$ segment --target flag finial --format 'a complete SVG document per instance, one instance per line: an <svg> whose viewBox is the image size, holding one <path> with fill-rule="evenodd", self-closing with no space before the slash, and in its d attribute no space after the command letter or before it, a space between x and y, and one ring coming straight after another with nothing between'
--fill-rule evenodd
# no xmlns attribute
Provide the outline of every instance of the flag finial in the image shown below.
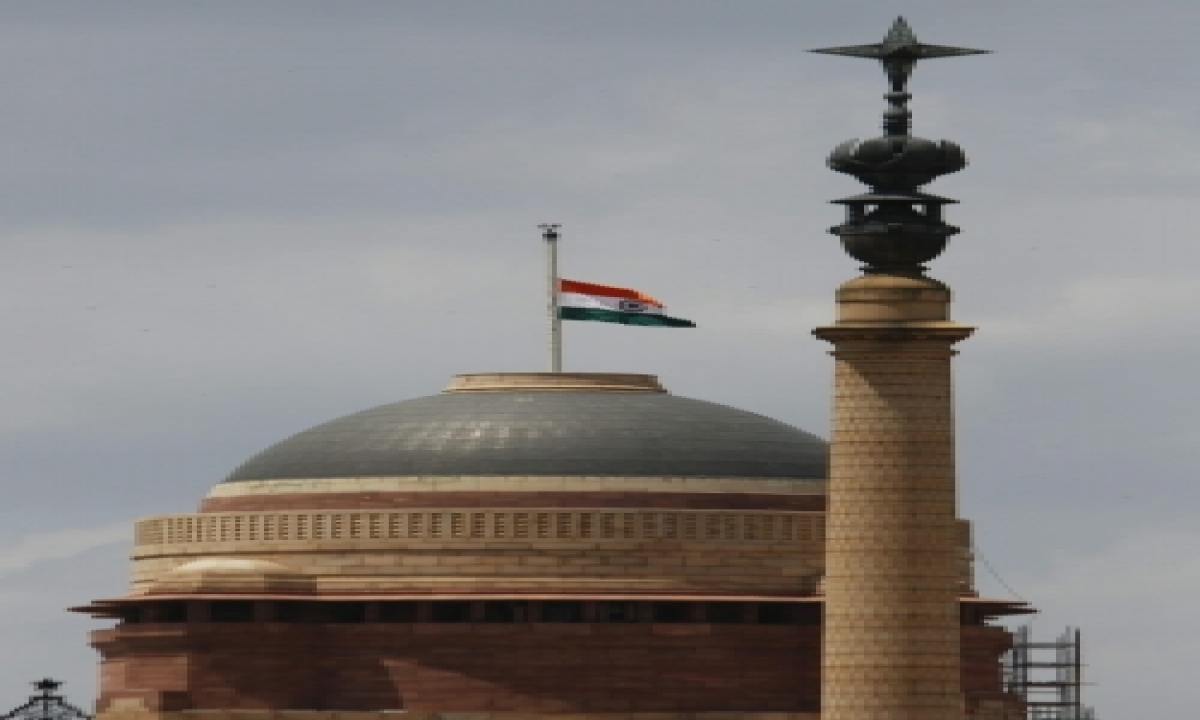
<svg viewBox="0 0 1200 720"><path fill-rule="evenodd" d="M880 60L891 83L893 92L903 92L913 69L918 60L990 53L990 51L920 43L903 16L897 18L881 42L876 44L832 47L810 50L815 53L867 58Z"/></svg>
<svg viewBox="0 0 1200 720"><path fill-rule="evenodd" d="M543 239L549 241L558 239L558 229L562 226L556 223L538 224L539 229L543 230Z"/></svg>
<svg viewBox="0 0 1200 720"><path fill-rule="evenodd" d="M559 287L557 245L561 225L557 223L545 223L538 226L543 232L542 237L545 242L546 248L548 335L549 368L552 373L562 373L561 320L559 310Z"/></svg>
<svg viewBox="0 0 1200 720"><path fill-rule="evenodd" d="M959 171L968 163L961 147L949 141L936 142L912 136L906 84L918 60L980 54L988 51L921 43L903 17L898 17L879 44L821 48L811 52L881 60L891 88L884 96L889 106L883 114L883 136L863 141L851 140L838 145L828 159L830 169L852 175L871 188L868 193L835 201L846 206L846 222L831 229L851 256L866 263L865 272L920 276L925 270L923 263L938 257L957 228L942 221L943 207L956 201L923 192L920 188L940 176Z"/></svg>

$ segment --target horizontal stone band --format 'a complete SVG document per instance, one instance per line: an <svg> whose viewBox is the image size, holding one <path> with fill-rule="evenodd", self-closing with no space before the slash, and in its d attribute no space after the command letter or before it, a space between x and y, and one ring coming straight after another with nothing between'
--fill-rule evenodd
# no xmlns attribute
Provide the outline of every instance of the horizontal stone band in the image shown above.
<svg viewBox="0 0 1200 720"><path fill-rule="evenodd" d="M824 535L824 514L811 512L643 511L572 510L568 511L433 509L384 512L292 512L216 513L151 517L135 525L135 545L138 550L151 546L223 543L276 543L318 541L456 541L617 540L621 541L666 540L767 543L784 542L822 542Z"/></svg>
<svg viewBox="0 0 1200 720"><path fill-rule="evenodd" d="M708 493L818 494L825 492L824 480L800 479L658 477L568 476L396 476L392 477L357 477L335 478L249 480L217 484L208 494L208 498L305 493L388 492L447 492L454 491L509 492L634 491Z"/></svg>
<svg viewBox="0 0 1200 720"><path fill-rule="evenodd" d="M824 494L770 493L728 493L621 491L535 492L505 491L425 491L409 492L366 491L362 492L328 492L273 494L254 494L206 498L201 504L200 513L223 512L327 510L390 510L416 508L463 509L522 508L554 509L561 508L593 508L706 510L825 511Z"/></svg>

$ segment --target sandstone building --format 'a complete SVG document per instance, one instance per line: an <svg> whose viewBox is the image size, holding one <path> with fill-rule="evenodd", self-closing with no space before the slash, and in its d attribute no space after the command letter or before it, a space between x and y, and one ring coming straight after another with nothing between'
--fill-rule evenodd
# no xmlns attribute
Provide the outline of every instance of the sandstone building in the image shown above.
<svg viewBox="0 0 1200 720"><path fill-rule="evenodd" d="M195 513L147 518L137 523L130 592L78 609L118 622L91 637L102 658L100 720L182 720L189 717L367 720L400 711L413 718L528 719L555 716L601 720L751 719L772 720L992 720L1018 717L1020 704L1002 692L999 659L1012 637L990 620L1029 611L1022 603L978 597L973 590L969 526L956 513L950 373L951 348L972 330L951 320L949 288L923 274L957 229L941 221L945 200L917 188L966 164L959 148L910 136L905 83L917 59L975 52L920 44L900 20L882 44L826 51L882 59L892 85L883 138L839 145L829 164L868 183L871 192L843 200L848 219L833 230L865 272L839 288L837 321L815 332L835 348L834 426L831 442L757 414L667 393L654 376L588 373L519 373L460 375L439 395L388 404L318 426L267 448L214 487Z"/></svg>
<svg viewBox="0 0 1200 720"><path fill-rule="evenodd" d="M813 717L819 704L826 444L815 436L759 415L666 393L652 375L548 374L460 375L443 394L390 404L318 426L266 449L213 488L196 513L148 518L137 523L131 591L122 598L95 601L85 610L119 622L91 639L102 655L101 718L181 717L182 710L478 712L494 715L560 713L605 717L736 711L740 716ZM1010 643L1007 632L986 620L1021 608L973 594L967 523L957 523L964 691L973 699L989 699L1000 693L998 656Z"/></svg>

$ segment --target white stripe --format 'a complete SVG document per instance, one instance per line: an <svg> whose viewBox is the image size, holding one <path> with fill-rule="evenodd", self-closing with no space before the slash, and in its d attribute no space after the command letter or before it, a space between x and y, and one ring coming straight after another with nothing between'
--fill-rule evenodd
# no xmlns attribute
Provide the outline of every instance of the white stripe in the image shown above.
<svg viewBox="0 0 1200 720"><path fill-rule="evenodd" d="M620 312L648 314L663 314L663 308L639 301L607 296L600 296L569 292L559 292L559 307L572 307L609 310Z"/></svg>

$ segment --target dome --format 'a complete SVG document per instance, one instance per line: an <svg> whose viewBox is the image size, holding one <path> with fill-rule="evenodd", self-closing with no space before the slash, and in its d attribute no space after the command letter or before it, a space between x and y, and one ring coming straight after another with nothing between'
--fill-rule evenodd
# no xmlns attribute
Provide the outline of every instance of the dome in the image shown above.
<svg viewBox="0 0 1200 720"><path fill-rule="evenodd" d="M216 592L311 592L314 587L312 579L300 572L281 563L268 560L230 557L207 557L184 563L162 574L152 585L149 592L153 594Z"/></svg>
<svg viewBox="0 0 1200 720"><path fill-rule="evenodd" d="M827 444L820 438L776 420L724 405L667 394L653 376L603 374L525 374L459 375L443 394L391 403L324 423L271 446L236 469L224 482L301 479L406 476L583 476L776 479L825 479Z"/></svg>

